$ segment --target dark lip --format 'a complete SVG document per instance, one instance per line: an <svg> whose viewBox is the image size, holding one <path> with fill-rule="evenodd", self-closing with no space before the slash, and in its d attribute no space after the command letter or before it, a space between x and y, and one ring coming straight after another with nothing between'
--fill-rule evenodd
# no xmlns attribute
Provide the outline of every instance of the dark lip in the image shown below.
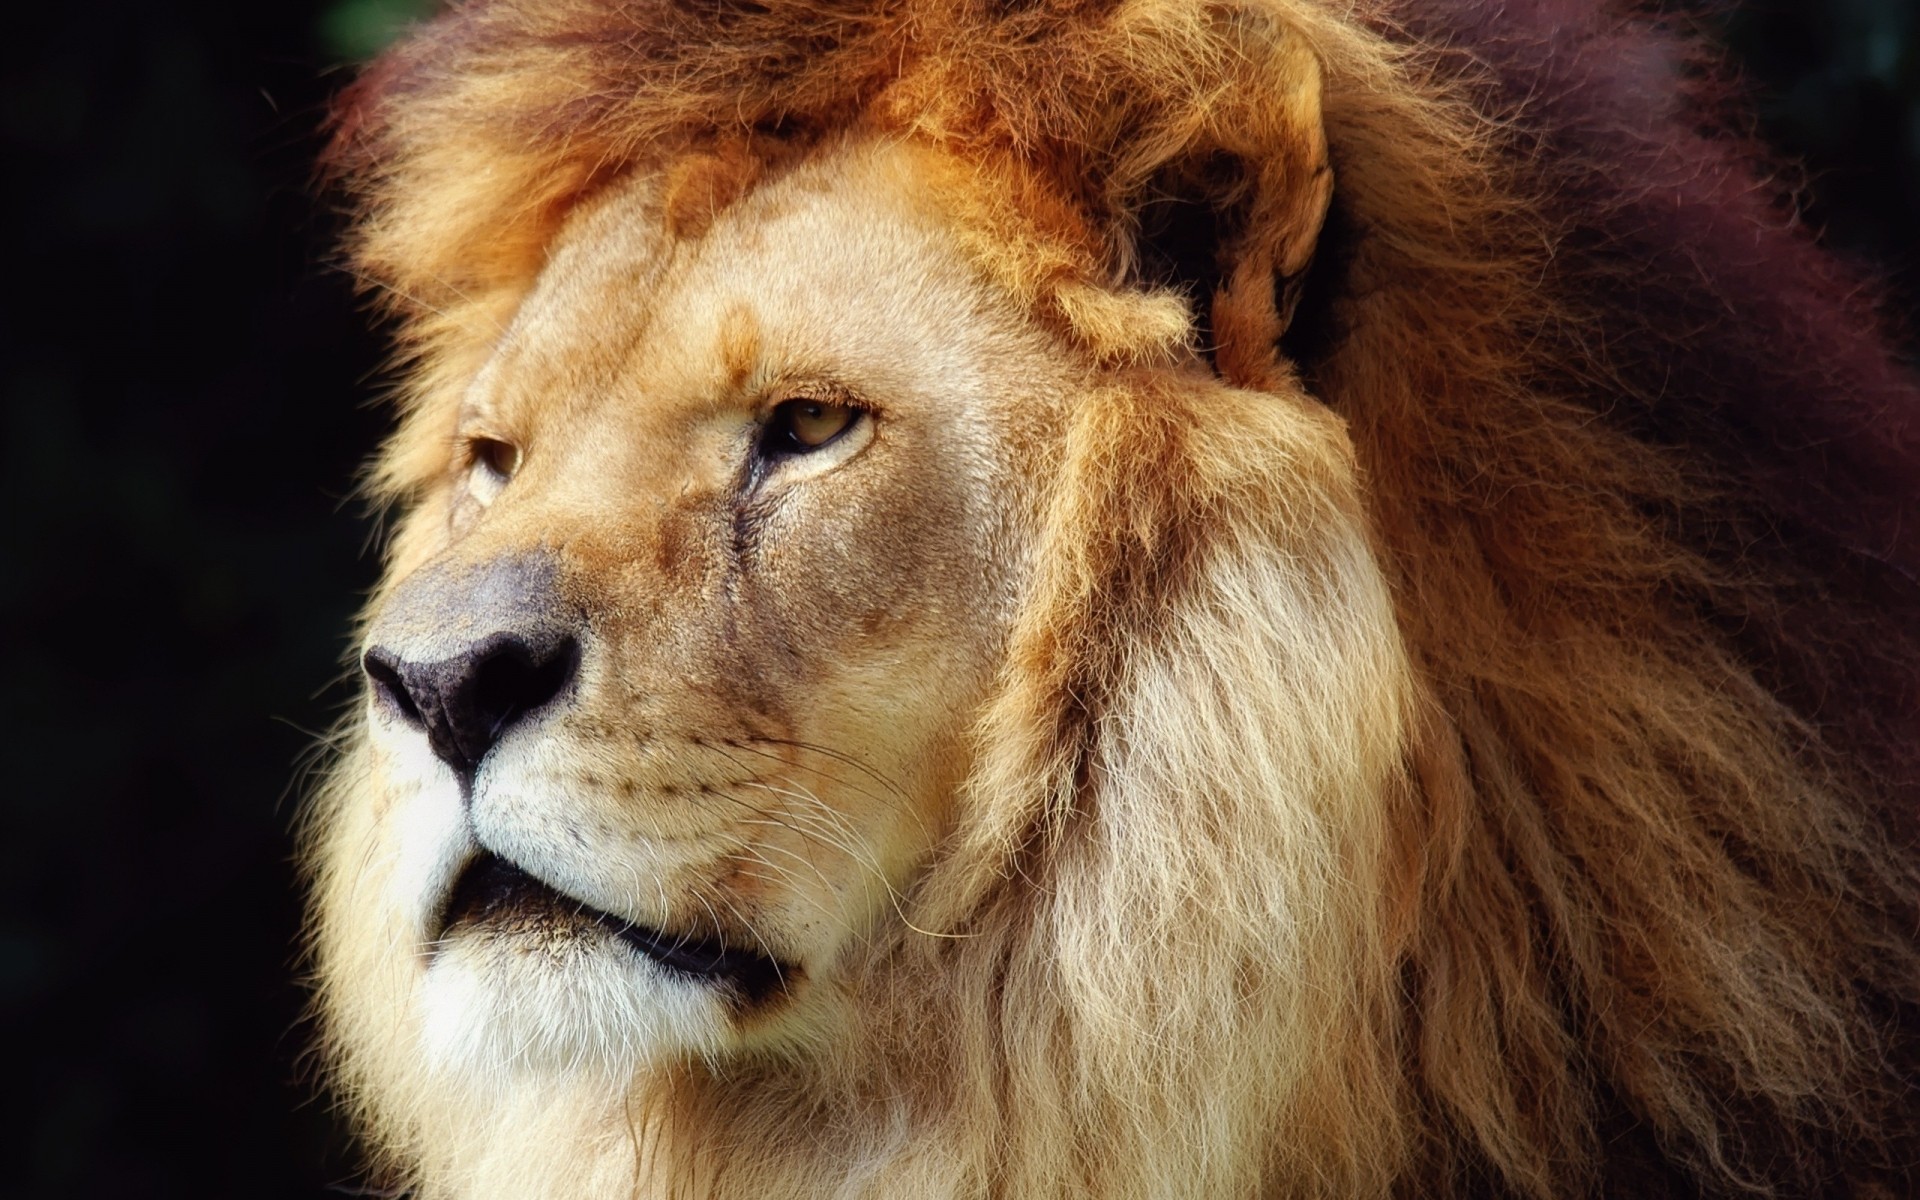
<svg viewBox="0 0 1920 1200"><path fill-rule="evenodd" d="M522 920L543 910L554 916L591 921L640 954L674 973L737 992L747 1002L757 1004L783 989L794 970L762 952L734 947L719 939L686 933L674 934L633 923L603 911L557 889L501 856L483 850L460 874L449 894L440 923L439 939L463 922Z"/></svg>

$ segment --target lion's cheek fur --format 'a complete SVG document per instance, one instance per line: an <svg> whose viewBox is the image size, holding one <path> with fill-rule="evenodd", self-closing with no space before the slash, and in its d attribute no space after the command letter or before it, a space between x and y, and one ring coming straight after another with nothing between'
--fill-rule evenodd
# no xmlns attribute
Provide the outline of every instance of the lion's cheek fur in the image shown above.
<svg viewBox="0 0 1920 1200"><path fill-rule="evenodd" d="M1340 423L1308 402L1201 384L1120 388L1088 401L1068 437L1068 468L1047 526L1035 601L1015 633L1010 681L989 709L980 739L990 748L963 795L963 844L924 881L927 921L985 906L1024 931L953 941L926 979L992 980L947 999L911 992L950 1015L955 1054L967 1047L1021 1117L994 1129L1017 1194L1057 1194L1085 1176L1094 1194L1248 1195L1271 1164L1263 1144L1282 1129L1280 1156L1364 1193L1392 1172L1393 1134L1363 1144L1340 1134L1363 1123L1379 1132L1399 1088L1390 1028L1393 923L1409 883L1394 876L1390 824L1406 814L1405 745L1417 692L1359 502L1349 451ZM1038 893L1023 899L1001 881L1009 857ZM1091 1165L1064 1156L1091 1138L1114 1151ZM1078 704L1100 711L1101 720L1060 723Z"/></svg>

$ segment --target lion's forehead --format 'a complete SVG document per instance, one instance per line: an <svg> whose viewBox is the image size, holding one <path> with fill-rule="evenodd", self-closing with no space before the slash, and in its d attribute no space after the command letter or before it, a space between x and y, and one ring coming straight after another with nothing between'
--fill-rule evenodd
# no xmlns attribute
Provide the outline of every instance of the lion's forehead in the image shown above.
<svg viewBox="0 0 1920 1200"><path fill-rule="evenodd" d="M658 176L645 173L614 187L569 222L548 262L469 396L469 408L519 411L586 410L602 397L619 396L621 411L636 417L658 414L675 423L736 407L744 393L789 379L823 376L873 394L876 402L936 394L951 405L981 390L980 348L1031 337L983 273L973 267L925 185L926 153L895 145L859 145L808 164L723 209L696 237L675 236L660 205Z"/></svg>

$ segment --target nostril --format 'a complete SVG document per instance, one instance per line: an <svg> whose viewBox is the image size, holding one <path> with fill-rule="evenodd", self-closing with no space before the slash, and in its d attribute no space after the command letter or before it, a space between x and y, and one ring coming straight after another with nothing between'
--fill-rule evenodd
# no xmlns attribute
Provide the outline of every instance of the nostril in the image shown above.
<svg viewBox="0 0 1920 1200"><path fill-rule="evenodd" d="M380 646L366 650L362 658L362 666L372 685L377 696L394 709L408 722L417 726L425 724L422 713L406 687L396 656Z"/></svg>
<svg viewBox="0 0 1920 1200"><path fill-rule="evenodd" d="M479 658L468 684L466 702L473 719L485 729L484 738L489 744L523 716L545 706L567 686L574 676L579 655L577 642L570 638L537 648L517 638L507 638L496 644L492 653Z"/></svg>

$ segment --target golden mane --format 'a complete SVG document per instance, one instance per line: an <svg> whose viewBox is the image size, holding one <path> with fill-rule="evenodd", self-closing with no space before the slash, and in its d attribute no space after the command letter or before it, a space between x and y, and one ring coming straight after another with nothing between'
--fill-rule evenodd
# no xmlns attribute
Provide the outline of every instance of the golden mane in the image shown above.
<svg viewBox="0 0 1920 1200"><path fill-rule="evenodd" d="M915 1011L934 1062L848 1060L838 1086L872 1111L846 1155L883 1155L890 1102L972 1129L968 1161L927 1160L923 1178L1080 1188L1085 1195L1183 1194L1199 1178L1241 1195L1277 1178L1291 1195L1814 1193L1853 1180L1912 1187L1920 1146L1911 1089L1920 989L1912 815L1920 636L1915 537L1897 524L1920 399L1867 331L1849 281L1789 230L1768 227L1740 148L1693 131L1675 44L1623 19L1520 3L1491 31L1458 4L815 1L789 4L492 0L461 5L378 62L342 100L333 160L361 205L351 258L401 315L407 418L376 470L375 492L403 502L442 469L449 415L569 211L619 176L659 174L670 221L693 236L717 209L853 132L927 141L969 166L952 190L971 252L1043 321L1137 384L1069 430L1061 486L955 837L913 898L913 924L953 936L903 942L890 968L921 983L877 1043L912 1042ZM1307 637L1347 637L1367 621L1294 624L1246 598L1366 606L1332 570L1271 559L1314 460L1260 463L1209 430L1209 411L1153 372L1193 332L1186 305L1155 284L1167 225L1197 210L1221 225L1238 256L1200 279L1216 367L1249 396L1298 379L1346 426L1365 494L1327 487L1325 521L1362 530L1385 569L1404 646L1355 650L1386 682L1366 728L1309 723L1292 744L1255 746L1279 718L1313 722L1313 689L1281 665ZM1315 815L1275 809L1270 778L1339 753L1384 766L1381 811L1360 823L1384 855L1331 835L1312 853L1282 844ZM1271 197L1312 191L1318 140L1264 101L1266 27L1317 62L1334 214L1315 244ZM715 1092L692 1083L644 1127L708 1140L697 1171L751 1173ZM1320 1001L1269 1012L1288 955L1339 974ZM1263 920L1324 890L1329 899L1291 948L1268 943ZM760 1109L756 1129L774 1141L814 1138L809 1112ZM1260 1159L1216 1162L1247 1121L1272 1130ZM1688 247L1760 238L1748 259L1700 267ZM1809 477L1806 444L1852 479ZM1786 277L1742 295L1743 270ZM1277 861L1300 873L1266 885L1260 866ZM1622 100L1651 78L1659 100Z"/></svg>

